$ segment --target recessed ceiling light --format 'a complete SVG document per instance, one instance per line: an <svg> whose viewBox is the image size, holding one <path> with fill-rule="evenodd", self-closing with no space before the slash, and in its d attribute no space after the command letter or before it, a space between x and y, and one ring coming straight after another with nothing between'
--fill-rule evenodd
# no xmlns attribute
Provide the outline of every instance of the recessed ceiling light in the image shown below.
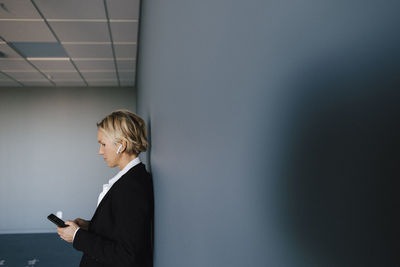
<svg viewBox="0 0 400 267"><path fill-rule="evenodd" d="M21 54L26 58L68 58L68 56L64 49L62 45L58 43L51 43L47 42L43 43L39 42L13 42L9 44L12 46Z"/></svg>

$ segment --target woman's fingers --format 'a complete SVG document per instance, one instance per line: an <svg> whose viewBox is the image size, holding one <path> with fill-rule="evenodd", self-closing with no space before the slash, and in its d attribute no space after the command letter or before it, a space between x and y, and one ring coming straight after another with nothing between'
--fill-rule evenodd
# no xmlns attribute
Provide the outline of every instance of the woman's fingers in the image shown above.
<svg viewBox="0 0 400 267"><path fill-rule="evenodd" d="M66 221L65 224L69 226L67 227L57 227L57 231L60 237L64 240L68 242L72 242L73 240L73 236L75 232L78 227L77 224L71 221Z"/></svg>
<svg viewBox="0 0 400 267"><path fill-rule="evenodd" d="M57 232L60 237L60 238L64 240L63 236L63 232L62 229L64 228L57 227Z"/></svg>

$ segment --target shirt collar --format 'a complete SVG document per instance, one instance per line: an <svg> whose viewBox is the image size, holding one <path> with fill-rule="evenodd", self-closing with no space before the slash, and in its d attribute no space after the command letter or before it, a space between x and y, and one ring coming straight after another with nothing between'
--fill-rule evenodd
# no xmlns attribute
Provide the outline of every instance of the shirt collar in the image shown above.
<svg viewBox="0 0 400 267"><path fill-rule="evenodd" d="M131 161L120 171L111 179L109 181L109 185L111 185L115 183L115 182L132 168L141 162L138 156Z"/></svg>

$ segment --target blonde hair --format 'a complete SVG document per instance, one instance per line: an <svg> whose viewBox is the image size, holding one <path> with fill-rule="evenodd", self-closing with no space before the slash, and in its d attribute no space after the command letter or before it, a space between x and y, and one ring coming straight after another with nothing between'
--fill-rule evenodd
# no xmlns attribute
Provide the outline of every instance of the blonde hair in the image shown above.
<svg viewBox="0 0 400 267"><path fill-rule="evenodd" d="M129 154L134 154L139 155L140 152L145 152L148 146L146 128L144 120L135 114L127 110L116 110L109 115L104 118L101 122L97 123L97 128L102 130L108 138L109 137L116 145L126 140L126 147L125 151Z"/></svg>

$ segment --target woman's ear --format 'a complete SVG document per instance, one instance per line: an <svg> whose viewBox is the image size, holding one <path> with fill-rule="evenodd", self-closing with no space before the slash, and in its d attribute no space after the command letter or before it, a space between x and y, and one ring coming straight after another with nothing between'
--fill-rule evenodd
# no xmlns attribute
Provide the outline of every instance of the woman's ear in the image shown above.
<svg viewBox="0 0 400 267"><path fill-rule="evenodd" d="M127 142L124 140L122 140L118 147L117 154L124 152L126 150L126 146Z"/></svg>
<svg viewBox="0 0 400 267"><path fill-rule="evenodd" d="M120 144L117 150L116 154L118 154L122 152L123 146L124 145Z"/></svg>

